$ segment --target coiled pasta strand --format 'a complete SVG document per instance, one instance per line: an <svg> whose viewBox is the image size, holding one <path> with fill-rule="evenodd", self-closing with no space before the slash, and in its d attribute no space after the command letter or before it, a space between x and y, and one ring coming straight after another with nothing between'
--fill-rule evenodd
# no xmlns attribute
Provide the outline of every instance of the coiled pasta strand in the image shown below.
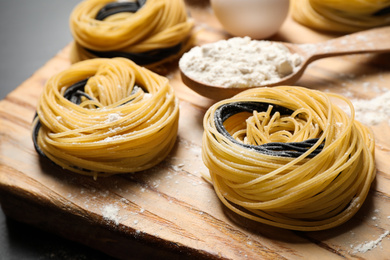
<svg viewBox="0 0 390 260"><path fill-rule="evenodd" d="M291 13L293 18L304 25L315 29L334 32L349 33L390 24L390 0L291 0Z"/></svg>
<svg viewBox="0 0 390 260"><path fill-rule="evenodd" d="M71 52L71 60L73 63L82 60L100 57L112 58L113 57L126 57L141 65L152 67L179 56L190 47L192 40L191 33L194 23L192 19L188 18L185 5L183 0L157 0L135 1L139 8L135 12L131 12L123 6L123 1L103 0L84 0L73 9L70 18L70 27L74 40ZM99 21L97 16L100 11L105 9L107 5L117 5L118 12L110 15Z"/></svg>
<svg viewBox="0 0 390 260"><path fill-rule="evenodd" d="M33 138L37 151L43 156L47 157L58 165L73 172L96 177L122 173L136 172L151 168L165 158L175 143L177 132L179 111L178 100L167 78L163 77L124 58L116 58L110 59L98 58L80 62L54 76L47 81L37 107L37 116L34 121L33 128Z"/></svg>
<svg viewBox="0 0 390 260"><path fill-rule="evenodd" d="M230 209L240 215L255 221L278 227L295 230L310 231L327 229L340 225L352 217L363 204L375 175L374 148L374 137L370 129L354 119L354 109L350 101L341 96L308 89L301 87L282 86L271 88L258 88L245 91L230 99L220 101L209 108L204 117L204 130L202 152L202 158L210 173L210 180L220 200ZM333 103L332 98L346 103L350 108L352 116L348 116L344 111ZM257 104L257 108L253 105L249 111L244 111L248 104Z"/></svg>

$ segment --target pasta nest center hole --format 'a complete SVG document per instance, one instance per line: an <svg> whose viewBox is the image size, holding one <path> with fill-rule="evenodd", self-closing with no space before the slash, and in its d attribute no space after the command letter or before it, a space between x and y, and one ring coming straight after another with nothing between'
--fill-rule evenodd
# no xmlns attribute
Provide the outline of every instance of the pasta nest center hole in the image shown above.
<svg viewBox="0 0 390 260"><path fill-rule="evenodd" d="M224 122L224 126L231 136L236 140L247 145L260 145L275 142L298 142L306 140L308 138L317 138L322 131L317 123L312 120L307 109L302 108L290 115L281 115L279 112L271 113L273 106L269 104L267 111L253 111L253 113L245 112L238 113L230 117Z"/></svg>

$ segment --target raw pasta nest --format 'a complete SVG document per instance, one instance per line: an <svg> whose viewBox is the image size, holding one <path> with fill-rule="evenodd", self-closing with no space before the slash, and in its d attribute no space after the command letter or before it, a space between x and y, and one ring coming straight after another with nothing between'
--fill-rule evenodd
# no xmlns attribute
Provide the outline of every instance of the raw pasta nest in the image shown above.
<svg viewBox="0 0 390 260"><path fill-rule="evenodd" d="M85 0L76 6L72 12L70 18L70 27L74 40L71 53L71 61L76 62L87 59L99 57L109 58L116 57L125 57L130 59L139 65L147 66L151 68L169 60L178 57L188 49L192 43L191 32L194 24L192 19L188 18L185 6L183 0L153 0L123 1L101 0Z"/></svg>
<svg viewBox="0 0 390 260"><path fill-rule="evenodd" d="M336 1L332 0L293 0L291 3L291 13L293 18L304 25L312 28L326 31L346 33L354 32L380 26L390 25L390 2L386 0L340 0Z"/></svg>
<svg viewBox="0 0 390 260"><path fill-rule="evenodd" d="M369 128L354 120L354 110L350 101L341 96L308 89L302 87L283 86L271 88L258 88L245 91L229 99L218 102L209 108L204 118L204 130L202 150L203 161L209 170L209 178L219 198L229 209L242 216L262 223L287 229L308 231L328 229L343 223L352 217L363 204L375 175L374 150L374 137ZM351 117L332 101L344 101L350 107Z"/></svg>
<svg viewBox="0 0 390 260"><path fill-rule="evenodd" d="M152 167L160 162L168 155L176 140L178 126L179 108L178 101L167 78L163 77L124 58L115 58L111 59L97 58L76 63L66 70L54 76L47 81L37 107L37 114L33 126L33 138L36 150L43 156L48 158L59 166L77 173L94 176L106 176L114 174L141 171Z"/></svg>

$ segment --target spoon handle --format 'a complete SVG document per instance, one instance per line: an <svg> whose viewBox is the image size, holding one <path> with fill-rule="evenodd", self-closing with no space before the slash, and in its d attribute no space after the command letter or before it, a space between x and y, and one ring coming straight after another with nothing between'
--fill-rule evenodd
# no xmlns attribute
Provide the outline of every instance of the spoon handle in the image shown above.
<svg viewBox="0 0 390 260"><path fill-rule="evenodd" d="M317 59L335 56L350 54L366 53L369 52L373 53L386 52L390 52L390 27L387 26L363 31L347 35L319 43L309 44L298 44L297 47L305 54L308 59L312 61Z"/></svg>

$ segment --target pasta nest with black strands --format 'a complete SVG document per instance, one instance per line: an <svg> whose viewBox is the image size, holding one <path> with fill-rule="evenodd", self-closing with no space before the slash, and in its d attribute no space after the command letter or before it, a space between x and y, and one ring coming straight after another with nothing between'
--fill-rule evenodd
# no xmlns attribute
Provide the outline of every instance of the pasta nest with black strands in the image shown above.
<svg viewBox="0 0 390 260"><path fill-rule="evenodd" d="M345 222L353 216L363 204L375 175L374 148L374 136L370 129L354 119L354 108L350 101L339 95L312 90L303 87L281 86L272 88L258 88L247 90L229 99L223 100L210 107L204 117L204 131L202 149L202 158L209 171L210 176L204 175L213 185L216 193L221 201L232 211L249 219L277 227L294 230L309 231L329 229ZM344 101L350 108L351 116L334 103Z"/></svg>
<svg viewBox="0 0 390 260"><path fill-rule="evenodd" d="M98 0L85 0L77 5L73 10L70 17L70 27L74 40L71 50L71 61L74 63L82 60L100 57L108 58L117 57L125 57L130 59L139 65L145 66L151 68L167 61L178 57L191 47L193 38L191 32L194 24L192 19L187 16L186 8L183 0L148 0L126 1Z"/></svg>
<svg viewBox="0 0 390 260"><path fill-rule="evenodd" d="M387 0L331 0L291 0L291 13L293 18L300 23L306 26L319 30L344 33L349 33L381 26L390 25L390 2Z"/></svg>
<svg viewBox="0 0 390 260"><path fill-rule="evenodd" d="M115 174L136 172L148 169L161 162L170 152L175 142L178 128L179 110L178 100L168 79L140 66L125 58L98 58L79 62L49 79L45 85L37 106L37 113L33 123L33 139L36 150L40 155L49 159L63 168L81 174L97 177Z"/></svg>

